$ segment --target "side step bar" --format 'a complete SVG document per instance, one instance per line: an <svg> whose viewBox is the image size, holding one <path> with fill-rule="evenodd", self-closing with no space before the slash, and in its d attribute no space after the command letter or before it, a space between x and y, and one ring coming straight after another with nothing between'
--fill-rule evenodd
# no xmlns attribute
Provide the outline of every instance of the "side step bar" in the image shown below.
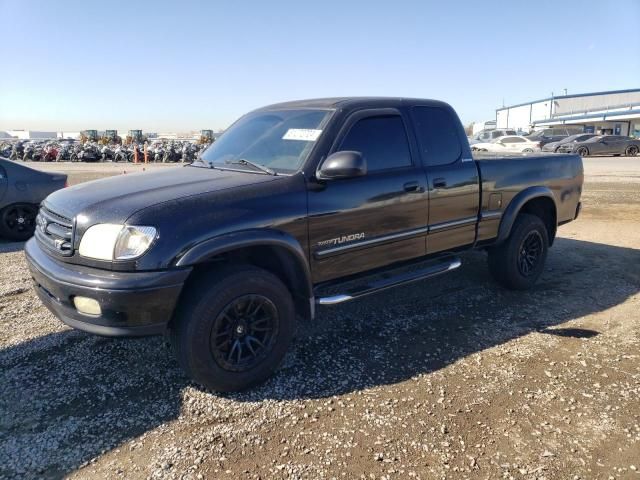
<svg viewBox="0 0 640 480"><path fill-rule="evenodd" d="M397 275L384 277L374 281L367 285L357 287L344 293L323 297L317 297L315 302L319 305L334 305L350 301L371 294L394 287L411 283L439 275L456 269L461 266L461 261L458 257L445 260L418 270L401 273Z"/></svg>

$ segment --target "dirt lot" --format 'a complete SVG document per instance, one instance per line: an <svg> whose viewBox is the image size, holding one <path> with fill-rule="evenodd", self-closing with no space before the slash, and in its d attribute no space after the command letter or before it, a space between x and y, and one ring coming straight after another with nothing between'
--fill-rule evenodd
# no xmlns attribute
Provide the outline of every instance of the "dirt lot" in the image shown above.
<svg viewBox="0 0 640 480"><path fill-rule="evenodd" d="M582 218L561 228L542 279L532 292L516 293L499 289L489 277L483 252L465 255L463 268L436 281L427 281L344 306L321 310L315 323L302 325L295 346L275 378L262 387L247 393L223 396L203 391L183 376L162 338L116 341L69 330L43 308L31 290L21 244L0 244L0 477L145 478L506 478L545 479L640 478L640 159L587 159ZM72 183L131 168L114 165L43 165L48 169L69 169Z"/></svg>

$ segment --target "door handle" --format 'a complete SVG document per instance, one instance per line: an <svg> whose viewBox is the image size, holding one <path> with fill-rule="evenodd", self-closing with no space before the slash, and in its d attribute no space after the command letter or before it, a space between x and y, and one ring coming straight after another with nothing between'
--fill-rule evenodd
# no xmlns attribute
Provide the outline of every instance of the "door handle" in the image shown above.
<svg viewBox="0 0 640 480"><path fill-rule="evenodd" d="M433 187L436 188L443 188L447 186L447 183L445 179L443 178L435 178L433 181Z"/></svg>
<svg viewBox="0 0 640 480"><path fill-rule="evenodd" d="M406 182L403 186L404 191L407 192L418 192L422 191L422 190L419 185L419 181L409 181L411 182Z"/></svg>

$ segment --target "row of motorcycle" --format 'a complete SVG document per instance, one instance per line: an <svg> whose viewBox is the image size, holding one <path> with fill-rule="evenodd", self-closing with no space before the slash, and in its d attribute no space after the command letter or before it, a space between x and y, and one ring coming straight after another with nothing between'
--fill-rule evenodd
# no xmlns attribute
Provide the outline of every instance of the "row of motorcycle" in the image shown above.
<svg viewBox="0 0 640 480"><path fill-rule="evenodd" d="M135 162L137 152L137 161L141 162L145 160L144 146L136 144L128 145L113 144L109 145L100 145L94 142L87 142L83 144L76 142L67 142L48 141L44 142L6 142L0 145L0 156L15 160L53 162L71 161L76 162ZM173 162L193 162L201 151L207 146L188 141L156 141L147 147L147 161L152 162L166 163Z"/></svg>

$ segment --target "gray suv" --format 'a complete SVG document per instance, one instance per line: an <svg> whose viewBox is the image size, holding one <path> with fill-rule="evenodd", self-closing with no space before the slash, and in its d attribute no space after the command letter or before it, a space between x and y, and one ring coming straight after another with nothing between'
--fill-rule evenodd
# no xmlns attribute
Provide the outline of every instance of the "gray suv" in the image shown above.
<svg viewBox="0 0 640 480"><path fill-rule="evenodd" d="M493 129L491 130L483 130L479 132L471 138L469 140L469 144L472 145L478 143L485 143L490 142L495 139L504 136L518 135L517 131L510 129Z"/></svg>

